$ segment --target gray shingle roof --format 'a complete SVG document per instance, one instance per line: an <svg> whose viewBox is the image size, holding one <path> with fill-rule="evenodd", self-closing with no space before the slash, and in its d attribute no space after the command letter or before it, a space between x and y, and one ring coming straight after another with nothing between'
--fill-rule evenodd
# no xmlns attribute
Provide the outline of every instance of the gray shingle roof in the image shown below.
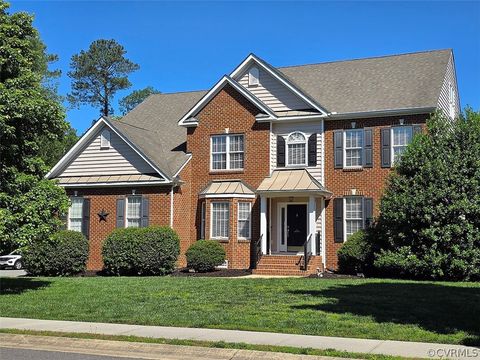
<svg viewBox="0 0 480 360"><path fill-rule="evenodd" d="M276 70L300 90L330 112L342 113L436 107L452 50L438 50L417 53L344 61L276 68ZM187 155L185 151L186 129L177 123L208 91L194 91L178 93L151 95L142 103L120 120L110 121L153 162L168 176L172 177L186 161Z"/></svg>
<svg viewBox="0 0 480 360"><path fill-rule="evenodd" d="M450 49L390 56L298 66L276 68L289 80L330 112L344 113L399 109L436 107L451 53Z"/></svg>
<svg viewBox="0 0 480 360"><path fill-rule="evenodd" d="M132 142L157 166L169 177L173 176L185 162L187 158L185 142L186 140L186 129L177 125L178 121L207 91L196 91L194 92L189 92L166 94L155 94L151 95L144 101L120 120L111 120L112 125L119 129Z"/></svg>

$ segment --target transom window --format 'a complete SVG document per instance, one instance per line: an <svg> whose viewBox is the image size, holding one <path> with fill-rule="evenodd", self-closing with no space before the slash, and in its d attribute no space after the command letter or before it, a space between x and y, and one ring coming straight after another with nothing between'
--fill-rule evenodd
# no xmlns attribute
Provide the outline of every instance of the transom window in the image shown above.
<svg viewBox="0 0 480 360"><path fill-rule="evenodd" d="M216 239L228 239L229 235L229 202L211 202L211 238Z"/></svg>
<svg viewBox="0 0 480 360"><path fill-rule="evenodd" d="M230 170L243 169L244 165L244 135L219 135L211 137L211 170Z"/></svg>
<svg viewBox="0 0 480 360"><path fill-rule="evenodd" d="M294 132L288 136L287 141L287 150L288 154L287 159L287 165L291 166L300 165L306 165L306 139L305 135L299 132Z"/></svg>
<svg viewBox="0 0 480 360"><path fill-rule="evenodd" d="M242 239L250 239L251 223L250 216L251 218L251 203L247 202L238 202L238 237Z"/></svg>
<svg viewBox="0 0 480 360"><path fill-rule="evenodd" d="M345 224L346 232L345 230L347 241L349 236L356 232L356 231L360 230L364 228L363 205L362 197L345 197Z"/></svg>
<svg viewBox="0 0 480 360"><path fill-rule="evenodd" d="M141 225L141 206L142 200L141 196L129 196L131 197L127 197L127 206L126 223L126 227L140 227Z"/></svg>
<svg viewBox="0 0 480 360"><path fill-rule="evenodd" d="M413 133L413 128L410 126L403 126L399 127L393 127L392 130L392 152L391 150L392 156L392 163L395 163L400 157L407 147L411 141Z"/></svg>
<svg viewBox="0 0 480 360"><path fill-rule="evenodd" d="M74 197L72 198L71 199L71 205L69 210L68 229L71 230L75 231L82 232L83 209L83 198L79 197Z"/></svg>
<svg viewBox="0 0 480 360"><path fill-rule="evenodd" d="M346 130L344 138L345 140L344 153L345 167L361 167L363 163L362 155L363 151L363 132L362 128L357 130Z"/></svg>

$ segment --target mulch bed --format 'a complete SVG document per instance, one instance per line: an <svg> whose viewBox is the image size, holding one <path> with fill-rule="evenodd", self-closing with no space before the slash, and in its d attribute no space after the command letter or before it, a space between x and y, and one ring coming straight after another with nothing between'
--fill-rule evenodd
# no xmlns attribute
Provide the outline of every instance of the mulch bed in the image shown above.
<svg viewBox="0 0 480 360"><path fill-rule="evenodd" d="M189 270L185 268L181 269L178 269L169 276L178 277L233 277L246 276L251 274L251 270L237 269L220 269L210 272L203 273L189 272Z"/></svg>

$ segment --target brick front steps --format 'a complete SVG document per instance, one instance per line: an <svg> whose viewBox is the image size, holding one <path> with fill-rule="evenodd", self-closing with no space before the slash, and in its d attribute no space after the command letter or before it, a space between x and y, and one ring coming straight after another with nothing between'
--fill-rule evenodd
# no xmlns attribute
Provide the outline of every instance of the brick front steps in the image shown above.
<svg viewBox="0 0 480 360"><path fill-rule="evenodd" d="M322 271L323 269L322 260L321 256L311 256L306 270L302 270L303 260L303 256L299 255L263 255L257 265L257 268L253 270L253 274L260 275L279 275L306 276L317 273L317 267Z"/></svg>

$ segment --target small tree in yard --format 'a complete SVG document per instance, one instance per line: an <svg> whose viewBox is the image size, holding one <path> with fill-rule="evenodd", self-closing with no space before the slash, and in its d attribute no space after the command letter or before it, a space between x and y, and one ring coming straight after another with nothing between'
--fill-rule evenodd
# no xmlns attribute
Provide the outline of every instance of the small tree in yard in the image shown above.
<svg viewBox="0 0 480 360"><path fill-rule="evenodd" d="M428 134L417 134L402 157L390 179L380 205L380 216L374 229L368 232L371 241L376 243L375 267L384 274L403 277L431 279L466 280L480 279L480 113L467 109L466 115L452 122L437 113L427 122Z"/></svg>

